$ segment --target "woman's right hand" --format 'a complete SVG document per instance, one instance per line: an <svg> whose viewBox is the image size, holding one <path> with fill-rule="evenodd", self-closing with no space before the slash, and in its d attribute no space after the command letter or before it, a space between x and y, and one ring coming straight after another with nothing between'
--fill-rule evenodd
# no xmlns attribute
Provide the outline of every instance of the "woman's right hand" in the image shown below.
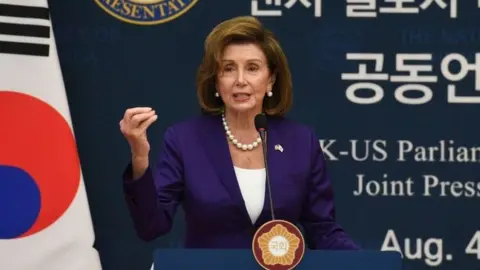
<svg viewBox="0 0 480 270"><path fill-rule="evenodd" d="M148 167L148 158L150 149L150 145L147 138L147 128L158 119L156 113L152 108L146 107L136 107L134 108L130 108L125 111L123 119L120 122L120 129L122 133L127 140L130 146L132 155L132 163L134 174L134 178L140 177Z"/></svg>

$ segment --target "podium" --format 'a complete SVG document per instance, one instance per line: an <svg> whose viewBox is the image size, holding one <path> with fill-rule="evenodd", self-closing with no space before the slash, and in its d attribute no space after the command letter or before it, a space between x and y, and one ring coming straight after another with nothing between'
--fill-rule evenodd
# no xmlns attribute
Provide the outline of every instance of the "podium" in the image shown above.
<svg viewBox="0 0 480 270"><path fill-rule="evenodd" d="M256 261L251 250L247 249L156 249L154 252L154 270L186 269L205 269L214 270L218 269L241 270L259 270L263 269ZM400 253L394 252L370 251L344 251L322 250L309 250L307 249L301 262L295 269L304 270L312 269L331 270L402 270L402 259Z"/></svg>

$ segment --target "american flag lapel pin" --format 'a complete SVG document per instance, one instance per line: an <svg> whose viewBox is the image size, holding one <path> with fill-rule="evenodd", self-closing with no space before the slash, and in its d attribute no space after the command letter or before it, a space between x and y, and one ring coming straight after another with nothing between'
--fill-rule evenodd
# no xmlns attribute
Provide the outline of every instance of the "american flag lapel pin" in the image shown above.
<svg viewBox="0 0 480 270"><path fill-rule="evenodd" d="M275 150L278 151L282 152L283 154L283 148L280 144L276 144L275 146Z"/></svg>

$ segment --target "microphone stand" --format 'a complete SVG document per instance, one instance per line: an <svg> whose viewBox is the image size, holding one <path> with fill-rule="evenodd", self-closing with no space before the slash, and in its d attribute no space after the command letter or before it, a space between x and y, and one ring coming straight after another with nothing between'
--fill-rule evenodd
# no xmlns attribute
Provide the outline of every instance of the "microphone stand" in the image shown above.
<svg viewBox="0 0 480 270"><path fill-rule="evenodd" d="M271 190L271 186L269 177L269 173L267 155L266 133L265 129L260 129L259 131L262 142L263 153L263 157L265 166L266 180L267 187L270 207L272 220L275 220L275 216L274 211L273 202Z"/></svg>

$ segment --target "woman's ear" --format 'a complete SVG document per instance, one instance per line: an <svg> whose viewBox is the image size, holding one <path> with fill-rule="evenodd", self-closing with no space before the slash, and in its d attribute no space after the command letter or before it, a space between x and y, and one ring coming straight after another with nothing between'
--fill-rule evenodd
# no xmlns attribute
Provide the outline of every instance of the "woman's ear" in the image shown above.
<svg viewBox="0 0 480 270"><path fill-rule="evenodd" d="M273 90L273 86L276 80L276 73L274 73L271 75L270 84L270 85Z"/></svg>

